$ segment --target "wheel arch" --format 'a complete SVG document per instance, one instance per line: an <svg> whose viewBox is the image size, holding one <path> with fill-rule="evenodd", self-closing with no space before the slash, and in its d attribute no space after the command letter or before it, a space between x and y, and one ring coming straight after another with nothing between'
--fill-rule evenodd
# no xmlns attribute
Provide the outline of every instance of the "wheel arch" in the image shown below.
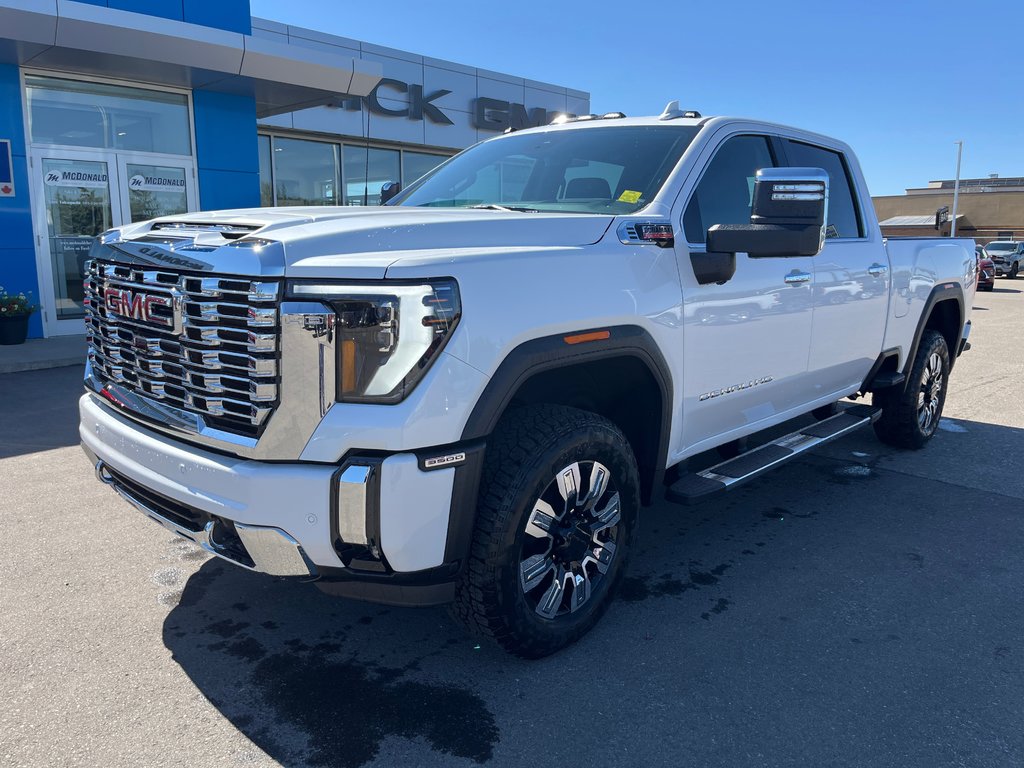
<svg viewBox="0 0 1024 768"><path fill-rule="evenodd" d="M961 286L955 282L946 282L934 286L926 302L917 326L911 345L903 361L903 372L908 378L922 340L925 330L935 330L941 333L945 339L948 347L951 369L959 351L959 343L965 319L964 296Z"/></svg>
<svg viewBox="0 0 1024 768"><path fill-rule="evenodd" d="M527 404L549 403L580 408L605 416L619 427L627 437L638 463L643 504L649 504L662 480L667 460L672 408L672 380L670 371L660 349L647 331L637 326L616 326L597 329L588 329L530 340L513 349L492 377L471 413L463 432L463 440L487 439L508 409ZM580 337L593 339L580 343L572 343Z"/></svg>

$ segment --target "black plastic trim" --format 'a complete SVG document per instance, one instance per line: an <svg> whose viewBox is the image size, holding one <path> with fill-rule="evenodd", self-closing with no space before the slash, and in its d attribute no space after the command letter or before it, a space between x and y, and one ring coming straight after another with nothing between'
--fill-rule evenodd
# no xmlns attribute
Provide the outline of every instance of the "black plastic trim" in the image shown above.
<svg viewBox="0 0 1024 768"><path fill-rule="evenodd" d="M483 441L477 441L463 448L466 453L466 461L455 468L445 553L446 563L458 562L460 571L468 555L474 527L478 501L480 483L485 455L486 446Z"/></svg>
<svg viewBox="0 0 1024 768"><path fill-rule="evenodd" d="M935 285L931 291L919 318L913 341L906 358L903 362L902 372L909 377L925 328L936 305L944 301L955 300L958 304L960 323L956 336L956 346L959 347L959 341L962 337L965 319L963 290L956 281L948 281ZM956 350L950 349L950 369L952 369L956 356Z"/></svg>
<svg viewBox="0 0 1024 768"><path fill-rule="evenodd" d="M538 338L524 343L512 350L492 377L469 417L462 436L465 441L489 436L517 392L528 379L541 372L580 363L622 356L636 357L648 367L662 391L662 427L660 459L667 457L672 403L672 377L667 364L657 345L647 331L637 326L616 326L597 330L609 330L609 338L576 345L567 344L563 339L568 335L588 333L588 329Z"/></svg>
<svg viewBox="0 0 1024 768"><path fill-rule="evenodd" d="M881 352L869 372L865 377L859 391L863 393L874 391L875 379L884 364L891 358L895 357L898 366L899 360L899 352L898 348L889 348Z"/></svg>
<svg viewBox="0 0 1024 768"><path fill-rule="evenodd" d="M379 573L355 572L342 568L320 568L321 578L314 583L321 591L336 596L369 601L382 604L412 607L424 607L444 604L453 601L458 564L448 563L438 567L410 573Z"/></svg>
<svg viewBox="0 0 1024 768"><path fill-rule="evenodd" d="M623 357L633 357L640 361L653 377L660 390L662 405L657 449L652 480L649 488L645 482L642 494L644 504L653 503L656 491L662 484L667 462L671 425L673 398L672 374L659 347L649 333L639 326L625 325L599 328L573 330L567 333L538 338L525 342L511 351L491 378L469 417L462 435L464 440L488 438L522 386L534 376L546 371L578 364ZM564 339L570 335L585 334L593 331L608 331L608 338L577 344L568 344Z"/></svg>

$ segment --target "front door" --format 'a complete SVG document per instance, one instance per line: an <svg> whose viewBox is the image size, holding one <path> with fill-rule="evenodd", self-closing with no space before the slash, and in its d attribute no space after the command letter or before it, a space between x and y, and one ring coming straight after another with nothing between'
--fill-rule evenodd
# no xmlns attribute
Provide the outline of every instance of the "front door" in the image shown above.
<svg viewBox="0 0 1024 768"><path fill-rule="evenodd" d="M192 161L138 153L54 149L35 151L31 167L35 177L35 217L42 299L46 336L84 333L83 270L94 238L109 228L164 215L171 215L197 209Z"/></svg>
<svg viewBox="0 0 1024 768"><path fill-rule="evenodd" d="M735 277L722 285L698 285L690 266L688 252L705 250L706 229L716 224L749 224L756 171L778 165L770 140L760 135L733 135L717 145L683 211L683 229L689 245L680 262L684 304L683 377L683 432L680 453L692 454L742 433L749 433L791 416L812 396L806 376L812 324L813 259L809 257L775 258L751 258L746 254L737 254Z"/></svg>

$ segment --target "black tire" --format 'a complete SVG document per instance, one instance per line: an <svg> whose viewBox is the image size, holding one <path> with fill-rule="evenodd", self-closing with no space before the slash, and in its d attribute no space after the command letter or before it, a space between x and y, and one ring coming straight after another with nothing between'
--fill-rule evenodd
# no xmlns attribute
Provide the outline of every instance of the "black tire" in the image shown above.
<svg viewBox="0 0 1024 768"><path fill-rule="evenodd" d="M1007 274L1007 278L1014 279L1018 276L1019 272L1019 262L1014 262Z"/></svg>
<svg viewBox="0 0 1024 768"><path fill-rule="evenodd" d="M627 439L612 422L596 414L567 407L540 405L519 408L504 416L487 445L477 515L468 562L457 586L452 614L474 632L487 636L511 653L526 658L541 658L570 645L592 628L606 611L623 576L637 529L640 503L638 467ZM535 510L554 491L560 495L564 486L557 480L575 465L579 483L572 502L563 499L563 517L545 522L551 529L534 526ZM551 568L532 589L522 567L530 557L553 562ZM587 547L598 547L602 534L615 545L603 572ZM618 498L618 522L593 533L593 541L585 537L600 524L598 513L612 509L615 494ZM589 514L584 510L599 469L607 469L607 479ZM560 589L555 586L562 568L570 570ZM571 610L577 588L584 601L577 609ZM581 587L580 561L570 560L579 554L586 583ZM550 618L541 613L557 599ZM548 553L528 555L532 548L546 549ZM607 555L607 541L600 549Z"/></svg>
<svg viewBox="0 0 1024 768"><path fill-rule="evenodd" d="M985 286L984 287L983 285L982 290L986 292L992 292L994 289L994 284L990 284Z"/></svg>
<svg viewBox="0 0 1024 768"><path fill-rule="evenodd" d="M890 390L883 390L873 394L873 404L882 408L882 415L874 424L876 435L884 443L902 448L921 449L934 434L938 426L946 396L950 364L949 352L945 338L937 331L929 329L924 332L905 388L897 387ZM937 386L934 377L936 359L941 378ZM930 413L926 417L921 410L926 405Z"/></svg>

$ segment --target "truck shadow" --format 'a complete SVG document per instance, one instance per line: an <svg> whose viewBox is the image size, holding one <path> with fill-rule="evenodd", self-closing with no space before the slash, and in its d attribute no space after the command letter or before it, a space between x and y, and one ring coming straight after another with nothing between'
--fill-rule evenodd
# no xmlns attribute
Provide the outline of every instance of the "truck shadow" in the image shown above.
<svg viewBox="0 0 1024 768"><path fill-rule="evenodd" d="M586 727L568 737L581 763L605 764L609 757L594 734L624 729L624 716L647 729L644 743L670 743L684 720L691 744L712 743L721 732L739 729L767 752L789 749L786 723L829 731L837 704L828 692L844 690L842 712L899 706L899 696L919 696L923 709L946 702L953 693L936 679L898 673L933 655L940 666L952 646L957 664L988 663L992 638L970 621L951 619L975 580L960 560L975 548L1000 561L999 540L1016 554L1024 538L1013 526L1024 511L1024 487L1005 490L1016 498L906 474L925 452L904 454L883 449L866 430L777 471L722 499L688 508L659 504L645 513L640 542L617 602L596 629L575 646L540 662L523 662L465 634L442 610L390 608L327 597L313 586L252 574L215 560L206 560L179 593L171 594L162 637L174 659L214 707L268 756L288 766L416 765L489 763L502 745L525 764L540 759L556 736L540 727L573 702ZM1024 430L970 422L949 422L930 447L931 458L967 477L981 477L986 461L975 445L1000 446L1021 442ZM702 716L696 703L702 700L737 713L733 722ZM799 678L810 691L798 703L776 681ZM914 590L925 590L934 613L913 616ZM185 562L206 557L177 539L167 544ZM965 517L964 509L982 509L993 520L985 527ZM892 498L918 498L920 502L893 515ZM912 639L895 625L903 620L918 624ZM1001 558L1002 567L1020 571L1015 555ZM695 764L708 764L709 755L692 746ZM956 682L983 692L984 679ZM619 749L642 741L620 736Z"/></svg>

